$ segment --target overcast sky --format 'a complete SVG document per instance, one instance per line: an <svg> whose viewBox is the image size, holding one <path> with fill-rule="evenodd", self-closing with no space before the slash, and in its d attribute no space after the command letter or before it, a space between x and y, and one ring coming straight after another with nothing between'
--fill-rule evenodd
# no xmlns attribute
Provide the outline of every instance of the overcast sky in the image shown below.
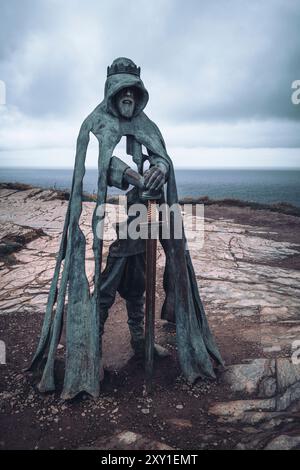
<svg viewBox="0 0 300 470"><path fill-rule="evenodd" d="M76 136L82 121L102 99L107 66L118 56L130 57L141 67L143 81L150 94L150 101L145 111L159 126L165 138L169 153L178 167L300 167L300 105L291 104L292 82L300 78L300 0L206 0L54 0L0 0L0 79L6 83L6 106L0 106L0 166L73 166ZM96 166L96 147L93 141L88 157L88 166Z"/></svg>

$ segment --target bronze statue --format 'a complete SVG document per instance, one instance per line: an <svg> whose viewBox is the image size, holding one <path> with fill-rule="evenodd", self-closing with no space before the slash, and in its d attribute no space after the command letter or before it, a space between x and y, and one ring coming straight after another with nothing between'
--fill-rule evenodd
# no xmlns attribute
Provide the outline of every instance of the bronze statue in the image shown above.
<svg viewBox="0 0 300 470"><path fill-rule="evenodd" d="M143 355L144 347L145 239L118 239L111 245L105 270L101 271L103 237L99 237L97 231L98 222L97 207L105 203L109 184L125 191L130 185L134 185L127 194L128 206L138 202L146 203L142 196L143 191L159 193L159 201L166 202L170 207L178 202L177 190L172 162L167 153L164 141L158 128L143 111L150 97L140 77L140 69L129 58L118 58L108 67L104 99L83 122L78 137L71 193L55 270L52 281L40 341L30 367L33 371L42 365L42 376L39 385L40 391L51 391L55 389L54 374L55 357L64 319L66 316L66 357L63 398L69 399L84 391L95 397L99 394L101 367L101 340L105 321L117 291L126 301L132 347L137 355ZM184 235L178 240L174 235L171 227L171 238L160 240L166 255L166 261L163 283L166 295L161 314L163 318L176 323L176 334L179 359L182 371L188 381L193 382L200 377L215 377L211 358L218 364L222 364L222 360L209 328L199 293L195 275ZM94 290L92 295L85 271L85 253L86 241L79 225L82 203L83 178L85 171L85 161L90 131L98 138L99 146L97 204L92 221L94 237L93 248L95 261ZM120 159L113 156L114 149L123 136L127 136L127 153L133 156L133 160L137 165L137 171L133 170ZM156 355L165 355L164 349L155 344ZM150 163L149 169L143 173L145 159ZM142 145L148 150L146 156L141 152ZM65 300L68 291L67 316Z"/></svg>

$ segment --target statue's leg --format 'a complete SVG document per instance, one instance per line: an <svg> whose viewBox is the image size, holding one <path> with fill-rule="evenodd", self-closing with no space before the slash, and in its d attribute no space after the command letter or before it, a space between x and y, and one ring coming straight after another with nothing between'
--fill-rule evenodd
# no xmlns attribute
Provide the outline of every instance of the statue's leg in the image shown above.
<svg viewBox="0 0 300 470"><path fill-rule="evenodd" d="M126 304L128 317L128 324L131 336L131 345L136 356L141 358L144 357L145 351L144 323L145 291L145 253L142 253L127 257L127 263L124 271L124 275L119 286L118 290L121 296L126 300ZM155 343L154 348L154 353L156 357L163 358L169 356L168 350Z"/></svg>
<svg viewBox="0 0 300 470"><path fill-rule="evenodd" d="M126 304L128 316L128 324L130 332L131 338L131 345L136 355L141 356L144 354L144 297L139 298L134 298L126 300Z"/></svg>
<svg viewBox="0 0 300 470"><path fill-rule="evenodd" d="M113 257L109 255L107 261L106 267L101 274L100 281L101 282L100 287L100 331L99 331L101 338L104 332L104 326L108 316L109 309L113 304L115 300L116 294L121 280L124 275L124 271L126 264L126 258L122 257Z"/></svg>
<svg viewBox="0 0 300 470"><path fill-rule="evenodd" d="M131 344L136 354L141 354L144 350L144 307L145 299L144 295L145 291L145 253L132 255L127 257L127 261L123 276L118 290L121 296L125 299L128 317L128 324L131 337Z"/></svg>

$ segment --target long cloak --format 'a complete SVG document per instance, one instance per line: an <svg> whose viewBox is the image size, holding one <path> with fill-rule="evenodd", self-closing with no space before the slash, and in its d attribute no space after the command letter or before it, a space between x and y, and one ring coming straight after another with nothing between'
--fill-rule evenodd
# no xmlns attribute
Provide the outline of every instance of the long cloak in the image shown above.
<svg viewBox="0 0 300 470"><path fill-rule="evenodd" d="M173 165L158 127L147 116L143 110L148 100L148 93L139 77L131 74L123 73L110 76L106 81L104 99L85 120L82 125L77 140L76 155L71 192L55 269L52 280L39 343L29 370L42 370L42 375L39 385L39 391L46 392L55 390L55 380L54 371L56 352L65 320L66 323L66 343L65 372L62 399L71 399L81 392L86 392L94 397L99 396L99 366L100 362L99 313L100 284L103 238L98 236L100 218L97 214L97 207L105 203L106 199L109 164L115 148L123 136L133 135L136 141L161 158L169 164L169 172L166 187L166 201L169 206L178 203L178 199ZM199 377L215 377L211 359L222 365L222 359L209 328L199 293L195 275L189 252L186 248L185 237L175 240L171 232L171 240L161 240L166 257L166 262L163 283L166 295L161 317L176 322L176 331L178 354L182 371L187 380L192 383ZM86 240L79 223L82 210L83 190L83 180L85 172L85 163L90 133L94 134L99 143L97 203L93 214L92 225L94 238L93 247L95 264L94 273L94 291L91 293L85 270ZM115 104L115 96L123 87L135 87L139 97L133 118L129 120L120 119ZM68 306L65 305L68 292Z"/></svg>

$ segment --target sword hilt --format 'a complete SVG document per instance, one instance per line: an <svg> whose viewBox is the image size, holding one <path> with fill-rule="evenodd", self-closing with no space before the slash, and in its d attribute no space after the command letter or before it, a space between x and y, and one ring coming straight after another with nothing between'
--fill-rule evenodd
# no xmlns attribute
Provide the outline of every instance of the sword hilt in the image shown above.
<svg viewBox="0 0 300 470"><path fill-rule="evenodd" d="M148 201L148 206L147 215L148 223L156 222L157 217L156 206L156 200L151 200L153 199L149 200Z"/></svg>

